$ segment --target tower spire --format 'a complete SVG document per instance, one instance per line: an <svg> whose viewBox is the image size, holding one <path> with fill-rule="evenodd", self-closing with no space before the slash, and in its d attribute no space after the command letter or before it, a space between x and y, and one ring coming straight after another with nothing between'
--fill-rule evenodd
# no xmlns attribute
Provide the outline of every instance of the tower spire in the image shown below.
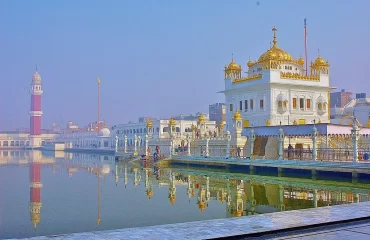
<svg viewBox="0 0 370 240"><path fill-rule="evenodd" d="M306 77L308 74L308 59L307 44L307 20L305 17L304 22L304 41L305 47L304 45L305 49L305 65Z"/></svg>
<svg viewBox="0 0 370 240"><path fill-rule="evenodd" d="M277 43L276 34L277 28L274 26L272 30L273 32L273 47L275 47Z"/></svg>

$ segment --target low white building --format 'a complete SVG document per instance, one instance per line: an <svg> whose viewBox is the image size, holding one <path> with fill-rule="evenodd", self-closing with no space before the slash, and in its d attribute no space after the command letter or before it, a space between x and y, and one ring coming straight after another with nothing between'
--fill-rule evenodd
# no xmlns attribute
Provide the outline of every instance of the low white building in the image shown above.
<svg viewBox="0 0 370 240"><path fill-rule="evenodd" d="M365 98L359 98L353 99L342 108L332 108L331 111L331 123L336 124L352 125L352 116L355 116L356 118L362 126L365 126L370 127L370 123L369 119L370 113L370 98L369 98L363 97Z"/></svg>
<svg viewBox="0 0 370 240"><path fill-rule="evenodd" d="M119 148L124 147L124 143L125 135L127 138L127 146L134 146L135 136L140 139L138 144L142 146L144 145L145 137L147 134L147 122L143 121L138 122L132 122L124 124L118 124L112 127L112 139L116 136L118 137L118 144ZM170 139L169 130L169 124L172 119L159 119L157 120L150 120L153 132L151 135L152 139ZM184 138L187 136L192 134L192 130L197 124L197 119L193 120L180 120L175 120L175 136L180 138ZM217 129L216 122L205 119L205 125L208 132L214 133Z"/></svg>

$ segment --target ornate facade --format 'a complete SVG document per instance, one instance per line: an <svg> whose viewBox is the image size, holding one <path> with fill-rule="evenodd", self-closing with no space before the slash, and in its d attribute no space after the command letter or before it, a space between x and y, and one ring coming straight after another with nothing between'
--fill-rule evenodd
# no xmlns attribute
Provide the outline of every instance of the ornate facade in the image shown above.
<svg viewBox="0 0 370 240"><path fill-rule="evenodd" d="M226 124L226 129L231 131L233 129L232 116L237 110L241 113L243 120L243 127L257 126L282 125L308 124L313 123L314 119L318 123L327 123L330 121L329 104L330 99L329 68L329 63L322 58L319 54L315 61L310 63L310 69L304 69L304 59L301 57L297 60L285 51L278 47L276 33L277 29L273 27L273 45L255 61L249 60L247 64L248 70L246 76L242 76L242 67L232 59L231 63L224 68L225 76L225 90L221 92L225 94L225 101L227 109Z"/></svg>

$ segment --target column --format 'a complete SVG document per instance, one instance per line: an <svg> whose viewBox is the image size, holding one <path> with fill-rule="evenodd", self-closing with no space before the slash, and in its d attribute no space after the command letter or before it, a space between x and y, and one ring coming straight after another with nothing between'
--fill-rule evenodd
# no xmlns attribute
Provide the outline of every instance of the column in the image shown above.
<svg viewBox="0 0 370 240"><path fill-rule="evenodd" d="M254 144L256 137L255 133L253 128L252 127L250 134L250 140L251 142L250 149L251 147L250 152L250 158L251 160L253 156Z"/></svg>
<svg viewBox="0 0 370 240"><path fill-rule="evenodd" d="M206 146L205 155L207 159L209 156L209 143L210 139L208 135L207 133L205 137L206 137Z"/></svg>
<svg viewBox="0 0 370 240"><path fill-rule="evenodd" d="M284 137L284 133L282 128L280 128L279 131L278 139L279 143L279 151L278 149L279 158L277 159L282 160L283 158L283 145Z"/></svg>
<svg viewBox="0 0 370 240"><path fill-rule="evenodd" d="M148 134L146 134L145 139L145 155L148 156L149 155L148 152L148 144L149 138Z"/></svg>
<svg viewBox="0 0 370 240"><path fill-rule="evenodd" d="M125 135L124 138L124 153L127 153L127 135Z"/></svg>
<svg viewBox="0 0 370 240"><path fill-rule="evenodd" d="M316 127L315 125L313 129L312 140L312 145L313 143L312 150L312 160L315 161L317 160L317 140L318 132Z"/></svg>
<svg viewBox="0 0 370 240"><path fill-rule="evenodd" d="M359 133L359 129L357 125L356 118L354 118L353 125L353 127L351 131L352 136L353 148L353 163L357 163L358 161L358 145Z"/></svg>
<svg viewBox="0 0 370 240"><path fill-rule="evenodd" d="M191 152L190 148L191 144L189 143L191 143L190 139L191 141L191 137L192 136L188 135L187 140L187 151L188 149L187 154L189 156L191 156Z"/></svg>
<svg viewBox="0 0 370 240"><path fill-rule="evenodd" d="M115 152L118 152L118 136L115 136Z"/></svg>
<svg viewBox="0 0 370 240"><path fill-rule="evenodd" d="M137 140L138 152L140 152L141 147L142 149L141 142L141 137L139 136L138 135Z"/></svg>
<svg viewBox="0 0 370 240"><path fill-rule="evenodd" d="M227 141L226 154L226 158L227 160L230 156L230 146L231 136L230 131L227 131L226 134Z"/></svg>
<svg viewBox="0 0 370 240"><path fill-rule="evenodd" d="M317 208L317 189L314 189L313 192L313 198L314 204L314 208Z"/></svg>
<svg viewBox="0 0 370 240"><path fill-rule="evenodd" d="M284 199L284 189L283 185L279 185L279 197L280 211L284 211L285 210Z"/></svg>
<svg viewBox="0 0 370 240"><path fill-rule="evenodd" d="M138 141L136 134L134 137L134 153L138 152L137 151L137 139Z"/></svg>

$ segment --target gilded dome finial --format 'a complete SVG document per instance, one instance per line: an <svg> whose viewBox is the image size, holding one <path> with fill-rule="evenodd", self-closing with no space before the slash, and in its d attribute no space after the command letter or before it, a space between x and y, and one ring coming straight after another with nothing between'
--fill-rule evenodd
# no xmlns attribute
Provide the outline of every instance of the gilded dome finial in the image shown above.
<svg viewBox="0 0 370 240"><path fill-rule="evenodd" d="M247 64L248 67L251 68L249 67L253 66L253 61L252 63L251 58L249 55L249 60Z"/></svg>
<svg viewBox="0 0 370 240"><path fill-rule="evenodd" d="M277 43L276 34L277 28L274 26L272 30L274 32L273 37L273 47L275 47Z"/></svg>
<svg viewBox="0 0 370 240"><path fill-rule="evenodd" d="M318 56L320 56L320 49L318 47Z"/></svg>

